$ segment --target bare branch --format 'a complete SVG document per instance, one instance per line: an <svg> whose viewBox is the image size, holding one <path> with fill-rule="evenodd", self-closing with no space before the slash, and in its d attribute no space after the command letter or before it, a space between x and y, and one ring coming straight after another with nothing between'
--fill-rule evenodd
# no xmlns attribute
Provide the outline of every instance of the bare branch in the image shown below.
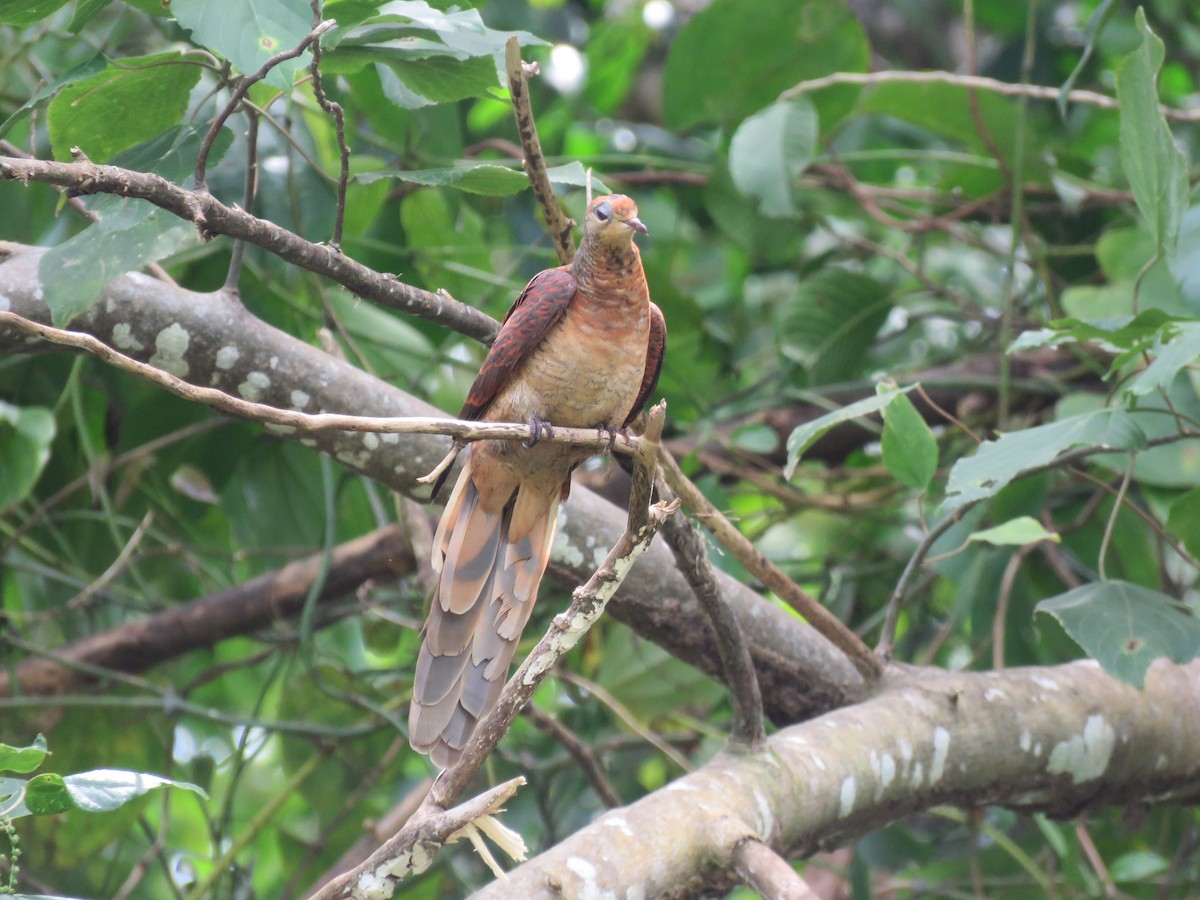
<svg viewBox="0 0 1200 900"><path fill-rule="evenodd" d="M752 888L763 897L781 900L820 900L815 893L789 864L765 843L754 839L748 839L735 846L731 859L734 870L747 886Z"/></svg>
<svg viewBox="0 0 1200 900"><path fill-rule="evenodd" d="M321 49L319 35L312 43L312 59L310 70L315 98L322 109L334 119L337 143L339 148L340 166L338 179L334 229L330 243L334 249L340 250L344 223L347 187L349 175L350 151L346 141L344 111L341 105L327 98L324 90L320 70ZM321 10L321 0L312 0L314 22L320 22Z"/></svg>
<svg viewBox="0 0 1200 900"><path fill-rule="evenodd" d="M552 715L544 711L531 701L525 707L522 713L532 724L566 750L575 761L584 776L604 805L610 808L620 807L623 802L613 786L606 776L600 763L592 749L573 732L561 723Z"/></svg>
<svg viewBox="0 0 1200 900"><path fill-rule="evenodd" d="M546 216L547 228L553 240L558 258L562 266L570 263L574 255L574 246L572 234L573 221L565 216L554 194L548 175L528 94L528 76L537 72L537 64L527 65L521 60L518 38L514 35L506 42L506 67L512 104L523 151L523 165L535 194Z"/></svg>

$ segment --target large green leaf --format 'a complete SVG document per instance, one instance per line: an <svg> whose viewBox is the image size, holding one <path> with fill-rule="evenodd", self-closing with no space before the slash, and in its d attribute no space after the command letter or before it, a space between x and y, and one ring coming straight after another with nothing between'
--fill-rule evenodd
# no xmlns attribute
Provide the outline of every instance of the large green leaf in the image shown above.
<svg viewBox="0 0 1200 900"><path fill-rule="evenodd" d="M52 410L40 407L17 407L0 400L0 513L25 497L32 490L49 458L50 446L55 434L55 422Z"/></svg>
<svg viewBox="0 0 1200 900"><path fill-rule="evenodd" d="M90 79L103 71L107 64L103 56L98 53L68 71L36 92L0 125L0 138L4 137L13 126L28 116L30 112L58 94L66 86Z"/></svg>
<svg viewBox="0 0 1200 900"><path fill-rule="evenodd" d="M982 443L973 455L959 460L951 470L942 509L946 513L967 504L992 496L1023 472L1050 463L1063 451L1082 446L1094 446L1117 450L1143 449L1146 445L1146 436L1127 411L1120 409L1102 409L1073 416L1054 422L1002 435L999 439Z"/></svg>
<svg viewBox="0 0 1200 900"><path fill-rule="evenodd" d="M113 810L144 794L161 787L175 787L191 791L202 797L208 797L204 790L193 784L151 774L112 769L101 769L65 776L62 781L76 808L89 812L105 812Z"/></svg>
<svg viewBox="0 0 1200 900"><path fill-rule="evenodd" d="M729 164L734 183L740 191L759 200L761 213L769 217L789 216L797 212L792 190L796 180L813 159L817 149L819 127L815 109L807 99L801 98L792 101L776 103L744 120L734 134L730 148Z"/></svg>
<svg viewBox="0 0 1200 900"><path fill-rule="evenodd" d="M1139 8L1134 19L1141 38L1138 48L1124 59L1117 76L1117 94L1121 105L1120 122L1120 159L1138 207L1150 230L1158 252L1167 255L1174 254L1180 223L1188 201L1187 165L1158 106L1157 79L1163 63L1164 53L1163 43L1148 27L1143 10Z"/></svg>
<svg viewBox="0 0 1200 900"><path fill-rule="evenodd" d="M1166 325L1159 334L1167 341L1155 347L1151 352L1154 358L1150 365L1131 382L1127 389L1130 394L1141 395L1167 388L1183 368L1200 356L1200 322L1184 322Z"/></svg>
<svg viewBox="0 0 1200 900"><path fill-rule="evenodd" d="M47 117L51 143L57 159L70 159L72 147L79 147L93 162L109 162L117 152L149 139L178 123L186 111L191 90L198 82L202 70L195 58L172 52L124 59L93 76L63 86L49 105Z"/></svg>
<svg viewBox="0 0 1200 900"><path fill-rule="evenodd" d="M0 0L0 23L22 26L33 24L45 18L66 4L68 0Z"/></svg>
<svg viewBox="0 0 1200 900"><path fill-rule="evenodd" d="M190 32L194 41L228 60L243 74L253 74L272 57L299 45L312 28L311 4L302 0L172 0L170 7L177 21ZM295 73L309 63L306 57L302 55L275 66L266 77L267 83L282 90L290 89Z"/></svg>
<svg viewBox="0 0 1200 900"><path fill-rule="evenodd" d="M915 385L905 388L897 388L883 391L872 396L838 409L794 429L787 440L787 460L784 471L785 478L791 478L800 459L804 452L823 435L833 428L843 423L875 413L886 407L895 398L913 389Z"/></svg>
<svg viewBox="0 0 1200 900"><path fill-rule="evenodd" d="M1200 557L1200 486L1187 492L1177 499L1170 507L1166 525L1167 531L1180 540L1188 551L1195 557Z"/></svg>
<svg viewBox="0 0 1200 900"><path fill-rule="evenodd" d="M881 442L883 463L899 482L922 491L927 489L937 469L938 457L937 441L929 427L907 396L899 395L883 408L884 428Z"/></svg>
<svg viewBox="0 0 1200 900"><path fill-rule="evenodd" d="M870 58L866 38L854 14L838 0L716 0L691 18L672 43L664 75L664 115L669 126L683 128L708 122L732 125L776 100L780 93L802 81L839 71L865 71ZM846 112L858 89L841 87L824 91L813 100L827 129Z"/></svg>
<svg viewBox="0 0 1200 900"><path fill-rule="evenodd" d="M1036 612L1053 616L1076 642L1112 676L1139 687L1143 685L1146 671L1153 660L1164 657L1176 663L1186 663L1200 655L1200 622L1190 609L1169 596L1132 583L1117 581L1103 581L1088 584L1037 603Z"/></svg>
<svg viewBox="0 0 1200 900"><path fill-rule="evenodd" d="M883 284L863 274L840 268L824 268L798 285L796 298L782 312L781 338L783 354L805 366L811 386L835 383L863 374L869 348L892 308L891 294Z"/></svg>

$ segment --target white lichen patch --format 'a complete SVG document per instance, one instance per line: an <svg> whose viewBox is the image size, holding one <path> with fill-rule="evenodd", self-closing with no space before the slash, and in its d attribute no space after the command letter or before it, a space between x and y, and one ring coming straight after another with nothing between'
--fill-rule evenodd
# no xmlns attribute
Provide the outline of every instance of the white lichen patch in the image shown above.
<svg viewBox="0 0 1200 900"><path fill-rule="evenodd" d="M1032 744L1032 738L1028 729L1022 729L1019 738L1019 745L1022 751L1028 752L1031 748Z"/></svg>
<svg viewBox="0 0 1200 900"><path fill-rule="evenodd" d="M919 788L923 781L924 772L922 763L918 760L914 766L909 780L910 782L910 786L914 788Z"/></svg>
<svg viewBox="0 0 1200 900"><path fill-rule="evenodd" d="M399 443L401 435L395 432L387 432L379 435L381 441L386 444L390 444L394 445Z"/></svg>
<svg viewBox="0 0 1200 900"><path fill-rule="evenodd" d="M12 308L11 300L4 294L0 294L0 311L10 311Z"/></svg>
<svg viewBox="0 0 1200 900"><path fill-rule="evenodd" d="M756 787L753 792L757 808L757 819L756 823L758 836L763 840L769 840L774 830L775 820L768 798Z"/></svg>
<svg viewBox="0 0 1200 900"><path fill-rule="evenodd" d="M560 561L573 568L582 568L584 564L584 553L574 544L561 528L557 533L554 540L551 553L553 558Z"/></svg>
<svg viewBox="0 0 1200 900"><path fill-rule="evenodd" d="M1160 753L1156 760L1155 767L1156 770L1160 770L1166 767L1168 759L1166 755Z"/></svg>
<svg viewBox="0 0 1200 900"><path fill-rule="evenodd" d="M856 782L854 776L847 776L841 784L840 795L839 815L844 818L850 814L853 809L857 791Z"/></svg>
<svg viewBox="0 0 1200 900"><path fill-rule="evenodd" d="M565 861L566 868L578 877L582 882L576 895L581 900L617 900L616 894L611 891L602 890L596 880L597 872L595 867L589 862L581 857L571 856Z"/></svg>
<svg viewBox="0 0 1200 900"><path fill-rule="evenodd" d="M912 761L913 755L913 748L911 743L904 737L899 737L897 744L903 764L907 765Z"/></svg>
<svg viewBox="0 0 1200 900"><path fill-rule="evenodd" d="M247 374L246 379L236 387L239 394L246 400L250 402L258 402L271 383L269 376L259 371L253 371Z"/></svg>
<svg viewBox="0 0 1200 900"><path fill-rule="evenodd" d="M114 325L112 329L112 340L114 345L120 349L125 350L140 351L144 349L144 345L136 337L133 333L131 326L127 323L121 322Z"/></svg>
<svg viewBox="0 0 1200 900"><path fill-rule="evenodd" d="M149 360L150 365L154 366L178 377L185 378L189 371L189 366L184 358L190 342L190 334L178 323L174 323L158 333L155 339L156 351Z"/></svg>
<svg viewBox="0 0 1200 900"><path fill-rule="evenodd" d="M304 391L296 389L292 391L290 397L293 408L301 412L307 406L311 399L310 395Z"/></svg>
<svg viewBox="0 0 1200 900"><path fill-rule="evenodd" d="M378 449L380 442L377 434L370 432L363 432L363 443L367 450L374 451Z"/></svg>
<svg viewBox="0 0 1200 900"><path fill-rule="evenodd" d="M894 758L889 754L884 753L881 760L880 785L881 791L884 790L891 784L895 777L897 769Z"/></svg>
<svg viewBox="0 0 1200 900"><path fill-rule="evenodd" d="M240 352L235 346L227 345L220 348L217 352L215 358L215 363L216 367L223 370L227 370L233 367L236 363L240 356Z"/></svg>
<svg viewBox="0 0 1200 900"><path fill-rule="evenodd" d="M933 758L930 765L930 779L931 785L941 780L943 776L951 740L950 733L944 728L938 725L933 734Z"/></svg>
<svg viewBox="0 0 1200 900"><path fill-rule="evenodd" d="M985 691L984 698L987 702L994 702L998 700L1006 699L1005 693L1001 690L997 688L990 688Z"/></svg>
<svg viewBox="0 0 1200 900"><path fill-rule="evenodd" d="M1100 714L1088 717L1082 733L1057 744L1051 749L1047 769L1051 774L1070 774L1074 785L1100 777L1107 768L1116 739L1115 731Z"/></svg>
<svg viewBox="0 0 1200 900"><path fill-rule="evenodd" d="M636 833L630 828L626 819L621 816L608 816L600 820L601 825L607 827L615 828L622 832L626 836L633 838L637 837Z"/></svg>
<svg viewBox="0 0 1200 900"><path fill-rule="evenodd" d="M1031 676L1031 680L1040 687L1053 692L1059 691L1059 686L1057 682L1051 678L1036 674Z"/></svg>

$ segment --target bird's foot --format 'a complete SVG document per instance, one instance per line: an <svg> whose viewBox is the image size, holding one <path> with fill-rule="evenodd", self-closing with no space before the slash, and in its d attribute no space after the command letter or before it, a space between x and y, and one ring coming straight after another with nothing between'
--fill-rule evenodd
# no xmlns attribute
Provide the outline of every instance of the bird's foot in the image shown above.
<svg viewBox="0 0 1200 900"><path fill-rule="evenodd" d="M553 428L550 422L542 419L536 416L532 416L528 422L531 432L531 437L522 443L525 448L531 448L543 439L543 437L553 437Z"/></svg>
<svg viewBox="0 0 1200 900"><path fill-rule="evenodd" d="M628 432L625 428L616 426L611 424L601 424L596 426L597 430L602 434L607 435L607 445L604 451L605 455L611 455L614 451L616 440L618 435L627 438L629 437Z"/></svg>

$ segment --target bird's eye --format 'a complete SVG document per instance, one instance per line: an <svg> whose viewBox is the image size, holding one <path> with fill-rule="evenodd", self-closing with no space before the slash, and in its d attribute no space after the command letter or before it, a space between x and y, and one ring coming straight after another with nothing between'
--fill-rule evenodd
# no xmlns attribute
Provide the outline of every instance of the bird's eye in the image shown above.
<svg viewBox="0 0 1200 900"><path fill-rule="evenodd" d="M605 202L596 207L594 214L597 220L603 222L608 220L611 215L611 206L609 203Z"/></svg>

